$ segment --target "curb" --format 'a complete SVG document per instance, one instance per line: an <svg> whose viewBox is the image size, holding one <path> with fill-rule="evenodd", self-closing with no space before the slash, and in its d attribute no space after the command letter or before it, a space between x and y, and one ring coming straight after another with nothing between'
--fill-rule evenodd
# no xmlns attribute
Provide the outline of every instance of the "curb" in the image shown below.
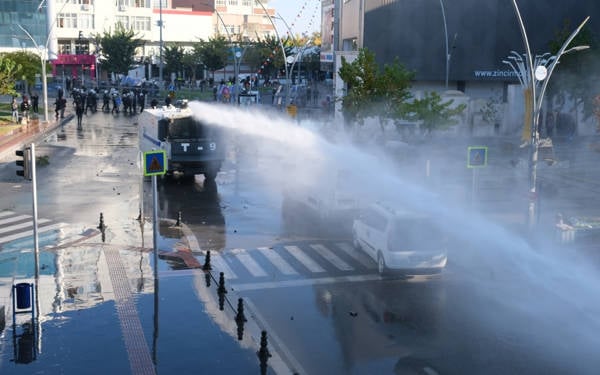
<svg viewBox="0 0 600 375"><path fill-rule="evenodd" d="M265 325L261 323L255 314L252 310L256 311L255 305L245 300L246 314L247 319L244 325L249 339L251 340L258 354L261 349L261 338L262 332L266 330ZM295 373L289 366L288 366L280 355L277 341L272 338L271 345L270 356L268 360L268 366L277 374ZM190 229L185 223L180 223L183 235L181 240L184 240L193 255L206 254L201 248L196 237ZM232 311L226 315L229 316L234 326L236 323L236 316L237 309L232 306L236 306L239 296L233 288L228 288L224 298L232 309L225 309ZM211 278L213 285L218 285L218 270L208 270L196 269L197 272L203 272ZM218 293L215 288L214 293L209 293L215 298L214 303L218 303ZM259 361L257 356L257 366Z"/></svg>
<svg viewBox="0 0 600 375"><path fill-rule="evenodd" d="M4 160L8 158L14 156L14 151L20 148L23 148L26 143L35 143L40 139L44 137L49 133L59 127L69 122L74 118L74 114L71 113L64 116L65 117L59 121L55 121L44 123L40 121L37 125L24 126L19 129L0 137L0 160Z"/></svg>

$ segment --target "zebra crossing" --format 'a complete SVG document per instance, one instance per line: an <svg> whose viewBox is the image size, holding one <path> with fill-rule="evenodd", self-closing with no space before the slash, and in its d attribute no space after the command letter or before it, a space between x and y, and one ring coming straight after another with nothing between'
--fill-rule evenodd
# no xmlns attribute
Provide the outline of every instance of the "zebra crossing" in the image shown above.
<svg viewBox="0 0 600 375"><path fill-rule="evenodd" d="M33 246L33 216L21 214L8 210L0 211L0 251L9 249L13 246L24 247ZM37 229L39 244L42 246L56 245L65 239L66 230L68 226L66 223L59 222L55 222L49 219L39 218L37 221Z"/></svg>
<svg viewBox="0 0 600 375"><path fill-rule="evenodd" d="M224 273L226 279L241 282L249 281L278 280L289 280L303 278L320 278L325 277L376 273L377 264L363 252L355 248L349 242L331 241L320 241L316 243L307 242L281 245L272 247L261 247L249 249L238 248L211 255L211 263L215 271Z"/></svg>

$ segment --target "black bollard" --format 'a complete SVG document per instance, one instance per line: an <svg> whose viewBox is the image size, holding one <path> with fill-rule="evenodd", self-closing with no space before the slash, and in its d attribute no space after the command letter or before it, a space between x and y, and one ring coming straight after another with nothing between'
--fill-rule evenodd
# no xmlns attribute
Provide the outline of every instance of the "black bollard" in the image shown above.
<svg viewBox="0 0 600 375"><path fill-rule="evenodd" d="M245 321L236 321L237 331L237 337L239 341L241 341L243 340L244 330Z"/></svg>
<svg viewBox="0 0 600 375"><path fill-rule="evenodd" d="M210 251L209 249L206 253L205 257L205 261L202 269L206 271L208 270L212 270L212 267L210 263Z"/></svg>
<svg viewBox="0 0 600 375"><path fill-rule="evenodd" d="M238 304L236 318L235 318L237 322L247 322L247 320L244 314L244 310L243 299L241 298L238 299Z"/></svg>
<svg viewBox="0 0 600 375"><path fill-rule="evenodd" d="M205 273L205 282L207 287L210 287L211 281L211 277L210 273Z"/></svg>
<svg viewBox="0 0 600 375"><path fill-rule="evenodd" d="M181 221L182 217L181 212L180 210L178 213L177 221L176 222L176 226L181 226Z"/></svg>
<svg viewBox="0 0 600 375"><path fill-rule="evenodd" d="M98 229L103 232L104 232L105 228L104 222L103 213L100 213L99 225L98 225L97 229Z"/></svg>
<svg viewBox="0 0 600 375"><path fill-rule="evenodd" d="M225 298L224 293L218 293L219 303L219 310L222 311L224 310L224 304Z"/></svg>
<svg viewBox="0 0 600 375"><path fill-rule="evenodd" d="M227 291L225 287L224 273L222 272L220 272L219 281L218 292L219 294L223 294L227 293Z"/></svg>
<svg viewBox="0 0 600 375"><path fill-rule="evenodd" d="M264 329L261 333L260 346L259 350L257 354L262 365L263 364L267 364L266 363L271 356L269 352L268 347L267 333Z"/></svg>

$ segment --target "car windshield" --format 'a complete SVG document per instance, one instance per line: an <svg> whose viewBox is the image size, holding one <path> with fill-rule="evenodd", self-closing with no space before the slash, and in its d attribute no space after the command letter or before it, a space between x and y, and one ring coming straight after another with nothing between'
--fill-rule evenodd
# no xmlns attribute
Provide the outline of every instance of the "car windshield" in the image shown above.
<svg viewBox="0 0 600 375"><path fill-rule="evenodd" d="M394 220L389 236L389 247L391 251L423 251L438 250L444 248L444 235L440 229L431 219L423 218L405 218Z"/></svg>

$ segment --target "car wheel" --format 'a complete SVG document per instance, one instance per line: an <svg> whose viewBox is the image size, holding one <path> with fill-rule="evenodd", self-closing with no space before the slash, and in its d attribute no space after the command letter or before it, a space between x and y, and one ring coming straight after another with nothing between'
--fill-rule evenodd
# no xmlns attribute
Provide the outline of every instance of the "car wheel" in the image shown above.
<svg viewBox="0 0 600 375"><path fill-rule="evenodd" d="M386 271L386 267L385 260L381 252L379 252L377 258L377 266L378 272L380 275L384 275Z"/></svg>

